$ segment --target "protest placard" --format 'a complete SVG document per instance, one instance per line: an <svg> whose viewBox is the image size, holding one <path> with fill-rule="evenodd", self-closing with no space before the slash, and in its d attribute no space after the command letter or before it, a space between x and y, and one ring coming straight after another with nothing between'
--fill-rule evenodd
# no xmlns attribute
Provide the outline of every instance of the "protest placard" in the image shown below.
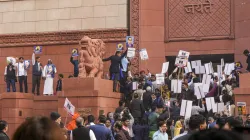
<svg viewBox="0 0 250 140"><path fill-rule="evenodd" d="M162 68L162 72L160 72L165 74L168 70L169 64L169 63L170 62L165 62L164 64L163 62Z"/></svg>
<svg viewBox="0 0 250 140"><path fill-rule="evenodd" d="M163 74L156 74L156 82L158 85L162 85L165 84L165 75Z"/></svg>
<svg viewBox="0 0 250 140"><path fill-rule="evenodd" d="M246 102L237 102L238 111L238 115L246 115L247 114L246 109Z"/></svg>
<svg viewBox="0 0 250 140"><path fill-rule="evenodd" d="M181 93L182 85L182 80L173 79L172 81L171 79L171 91L173 91L175 93Z"/></svg>
<svg viewBox="0 0 250 140"><path fill-rule="evenodd" d="M215 103L214 98L215 97L208 97L210 98L205 98L206 102L207 109L208 113L212 108L213 110L213 103Z"/></svg>
<svg viewBox="0 0 250 140"><path fill-rule="evenodd" d="M138 88L138 82L133 82L132 85L132 90L137 90Z"/></svg>
<svg viewBox="0 0 250 140"><path fill-rule="evenodd" d="M141 60L145 60L149 59L147 52L147 50L145 49L141 49L139 53L140 53L140 56Z"/></svg>
<svg viewBox="0 0 250 140"><path fill-rule="evenodd" d="M195 61L191 61L192 70L193 68L194 70L196 66L201 66L201 60L197 60Z"/></svg>
<svg viewBox="0 0 250 140"><path fill-rule="evenodd" d="M72 57L77 56L78 56L78 49L77 48L73 48L71 52L72 53Z"/></svg>
<svg viewBox="0 0 250 140"><path fill-rule="evenodd" d="M133 47L134 43L134 36L127 36L126 39L126 46L129 47Z"/></svg>
<svg viewBox="0 0 250 140"><path fill-rule="evenodd" d="M185 58L176 57L175 64L177 67L186 67L187 65L188 60Z"/></svg>
<svg viewBox="0 0 250 140"><path fill-rule="evenodd" d="M73 116L75 111L75 107L68 99L67 97L65 100L64 107L69 114Z"/></svg>
<svg viewBox="0 0 250 140"><path fill-rule="evenodd" d="M133 58L135 55L135 48L133 48L129 47L127 53L127 57L129 58Z"/></svg>
<svg viewBox="0 0 250 140"><path fill-rule="evenodd" d="M187 119L191 117L192 104L192 101L186 100L182 100L180 114L180 116L184 116L186 120Z"/></svg>
<svg viewBox="0 0 250 140"><path fill-rule="evenodd" d="M205 84L210 84L211 82L211 75L203 74L202 83Z"/></svg>
<svg viewBox="0 0 250 140"><path fill-rule="evenodd" d="M212 65L212 63L207 63L206 62L205 67L206 74L213 74L214 73Z"/></svg>
<svg viewBox="0 0 250 140"><path fill-rule="evenodd" d="M122 51L123 49L123 43L118 43L116 48L118 52L119 51Z"/></svg>
<svg viewBox="0 0 250 140"><path fill-rule="evenodd" d="M186 51L180 50L178 54L178 57L184 58L188 59L190 54L191 53Z"/></svg>
<svg viewBox="0 0 250 140"><path fill-rule="evenodd" d="M34 46L34 52L35 54L39 54L42 53L42 46Z"/></svg>
<svg viewBox="0 0 250 140"><path fill-rule="evenodd" d="M14 66L16 63L16 59L13 57L6 57L7 64L12 63Z"/></svg>
<svg viewBox="0 0 250 140"><path fill-rule="evenodd" d="M29 69L30 67L30 60L24 60L24 67L25 69Z"/></svg>
<svg viewBox="0 0 250 140"><path fill-rule="evenodd" d="M197 99L200 99L205 97L205 94L203 90L203 84L201 83L195 83L194 86L194 94L196 95Z"/></svg>
<svg viewBox="0 0 250 140"><path fill-rule="evenodd" d="M205 72L205 66L196 66L195 69L195 74L204 74Z"/></svg>

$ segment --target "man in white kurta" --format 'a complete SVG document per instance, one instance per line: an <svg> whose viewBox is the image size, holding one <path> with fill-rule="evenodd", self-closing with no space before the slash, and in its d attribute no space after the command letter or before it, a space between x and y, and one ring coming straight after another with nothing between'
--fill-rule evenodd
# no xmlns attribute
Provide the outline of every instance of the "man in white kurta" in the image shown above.
<svg viewBox="0 0 250 140"><path fill-rule="evenodd" d="M43 75L44 78L46 78L44 85L44 90L43 94L46 95L53 95L53 81L55 74L57 71L55 65L52 64L52 60L50 58L48 61L48 64L44 66Z"/></svg>

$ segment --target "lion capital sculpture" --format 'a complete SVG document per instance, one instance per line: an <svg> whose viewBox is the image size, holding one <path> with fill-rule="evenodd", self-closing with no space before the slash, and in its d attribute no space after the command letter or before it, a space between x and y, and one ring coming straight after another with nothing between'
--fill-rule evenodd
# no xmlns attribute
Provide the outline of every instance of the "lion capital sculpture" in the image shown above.
<svg viewBox="0 0 250 140"><path fill-rule="evenodd" d="M98 39L92 39L86 36L85 36L80 40L79 44L81 47L81 49L79 51L79 76L80 78L91 77L95 77L102 78L103 72L103 64L102 59L105 53L105 44L102 40ZM86 44L83 44L84 43Z"/></svg>

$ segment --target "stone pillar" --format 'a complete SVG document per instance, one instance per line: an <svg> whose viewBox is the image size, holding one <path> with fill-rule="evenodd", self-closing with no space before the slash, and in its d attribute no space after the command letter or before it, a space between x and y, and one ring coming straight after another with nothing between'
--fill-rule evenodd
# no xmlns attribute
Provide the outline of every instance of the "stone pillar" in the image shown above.
<svg viewBox="0 0 250 140"><path fill-rule="evenodd" d="M245 113L249 114L250 112L250 86L249 82L250 78L250 73L246 73L244 74L240 74L239 88L235 88L234 90L235 98L235 102L236 108L235 106L236 113L236 117L238 114L237 102L246 102L246 110L247 112Z"/></svg>
<svg viewBox="0 0 250 140"><path fill-rule="evenodd" d="M32 117L33 115L33 94L27 93L23 93L15 92L13 93L4 93L0 94L1 113L0 115L2 120L4 120L8 122L9 129L7 133L8 133L9 137L11 138L13 134L19 125L28 117Z"/></svg>
<svg viewBox="0 0 250 140"><path fill-rule="evenodd" d="M98 115L102 114L106 114L105 115L109 112L114 112L116 107L118 107L118 103L120 99L120 93L116 93L112 91L112 87L113 81L96 78L72 78L68 79L64 79L63 84L63 89L64 93L60 93L58 96L58 110L62 117L63 123L65 123L65 119L67 115L67 113L64 108L63 106L65 101L66 96L70 101L76 108L76 112L80 113L82 115L87 115L91 114L95 116L97 121L97 119ZM67 122L71 120L71 116L68 116Z"/></svg>

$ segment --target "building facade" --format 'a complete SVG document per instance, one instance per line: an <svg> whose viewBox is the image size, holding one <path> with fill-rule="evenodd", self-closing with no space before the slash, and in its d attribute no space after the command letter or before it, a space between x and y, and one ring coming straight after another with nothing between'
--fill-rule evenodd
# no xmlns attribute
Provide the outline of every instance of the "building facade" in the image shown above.
<svg viewBox="0 0 250 140"><path fill-rule="evenodd" d="M211 61L215 64L219 63L221 58L224 58L226 62L241 61L245 67L245 58L242 54L243 50L248 48L247 44L250 39L248 31L250 27L248 14L250 3L246 1L226 0L217 1L215 0L203 0L199 1L193 0L97 0L27 0L17 1L6 0L0 2L0 42L1 62L5 62L6 56L23 56L27 59L31 59L32 48L35 44L44 46L44 50L41 55L42 63L46 63L47 59L51 58L58 69L58 73L62 73L66 76L73 73L73 66L69 63L70 52L71 48L78 47L78 42L85 34L92 38L99 38L105 41L107 48L106 56L108 57L114 53L117 43L121 42L125 42L125 36L130 35L135 37L135 46L138 50L146 47L150 59L146 61L141 61L138 52L132 61L133 71L135 73L143 69L148 69L153 73L157 73L161 71L162 63L166 61L170 61L170 70L174 66L173 62L179 50L191 51L191 55L190 59L200 59L204 62ZM0 86L1 93L5 90L5 84L1 81ZM105 72L108 72L109 63L105 63ZM0 68L4 70L5 63L1 63ZM31 77L29 71L29 84L31 84ZM66 63L58 63L62 61Z"/></svg>

